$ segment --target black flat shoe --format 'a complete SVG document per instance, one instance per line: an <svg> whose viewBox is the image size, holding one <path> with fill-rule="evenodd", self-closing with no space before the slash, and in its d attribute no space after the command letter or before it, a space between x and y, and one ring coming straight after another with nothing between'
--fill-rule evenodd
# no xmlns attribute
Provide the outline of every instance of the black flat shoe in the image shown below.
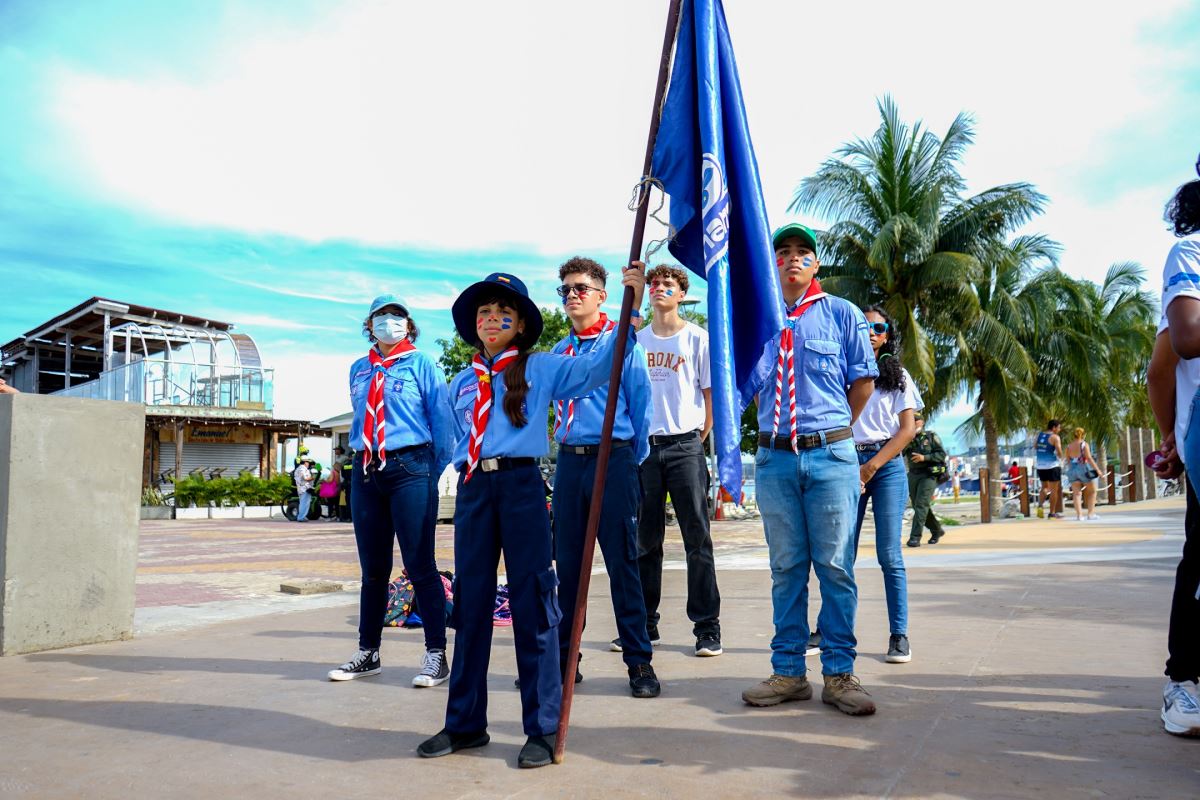
<svg viewBox="0 0 1200 800"><path fill-rule="evenodd" d="M547 736L530 736L518 755L518 767L523 768L536 768L551 764L553 760L553 753L556 735Z"/></svg>
<svg viewBox="0 0 1200 800"><path fill-rule="evenodd" d="M490 737L486 730L466 733L453 733L443 729L439 733L423 742L417 748L418 755L425 758L436 758L451 754L460 750L479 747L486 745L490 742Z"/></svg>

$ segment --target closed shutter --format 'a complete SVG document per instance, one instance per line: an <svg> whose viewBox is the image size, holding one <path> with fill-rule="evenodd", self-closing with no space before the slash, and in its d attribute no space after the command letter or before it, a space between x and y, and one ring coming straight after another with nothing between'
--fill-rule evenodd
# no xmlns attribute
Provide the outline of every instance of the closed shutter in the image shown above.
<svg viewBox="0 0 1200 800"><path fill-rule="evenodd" d="M256 476L260 476L260 466L261 444L198 443L184 442L183 451L183 475L187 475L192 469L202 468L207 476L208 470L223 467L227 469L221 474L225 477L236 477L241 469L248 469ZM164 446L164 457L169 458L174 466L174 447L168 444Z"/></svg>

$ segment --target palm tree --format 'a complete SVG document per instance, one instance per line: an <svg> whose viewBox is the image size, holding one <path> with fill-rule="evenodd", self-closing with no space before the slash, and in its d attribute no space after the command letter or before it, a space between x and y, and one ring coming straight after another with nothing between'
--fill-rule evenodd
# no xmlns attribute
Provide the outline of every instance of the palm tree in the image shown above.
<svg viewBox="0 0 1200 800"><path fill-rule="evenodd" d="M993 480L1000 478L999 438L1028 430L1031 414L1042 407L1034 391L1037 366L1025 343L1036 339L1053 317L1051 307L1065 277L1054 267L1060 246L1041 235L1026 235L1007 242L991 241L979 245L980 268L968 288L977 309L969 323L952 333L934 336L937 364L932 395L943 400L965 394L975 398L976 411L958 429L983 435L989 474ZM938 329L955 318L958 310L949 308L931 313ZM993 513L999 512L1000 494L994 487L991 493Z"/></svg>
<svg viewBox="0 0 1200 800"><path fill-rule="evenodd" d="M965 183L957 170L965 150L974 139L972 117L960 113L941 138L917 124L911 128L902 122L890 96L877 103L883 121L872 137L847 143L812 176L802 180L788 209L837 220L822 237L822 281L827 290L860 305L881 304L897 322L904 343L902 357L923 392L934 386L935 358L931 333L949 335L971 324L980 307L971 285L981 277L980 257L988 241L1005 236L1041 211L1046 199L1027 182L996 186L964 200ZM954 314L934 313L952 307Z"/></svg>
<svg viewBox="0 0 1200 800"><path fill-rule="evenodd" d="M1145 375L1155 334L1155 304L1152 296L1144 290L1145 270L1134 262L1112 263L1102 284L1066 278L1061 282L1053 323L1030 351L1037 353L1038 370L1035 391L1040 398L1054 398L1056 407L1050 413L1076 422L1087 430L1097 450L1098 463L1105 463L1108 447L1128 424L1143 424Z"/></svg>

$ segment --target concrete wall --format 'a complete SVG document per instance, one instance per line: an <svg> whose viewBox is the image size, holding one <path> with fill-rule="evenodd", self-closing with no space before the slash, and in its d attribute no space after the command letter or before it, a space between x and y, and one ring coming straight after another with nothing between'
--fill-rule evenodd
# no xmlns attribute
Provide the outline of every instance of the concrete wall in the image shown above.
<svg viewBox="0 0 1200 800"><path fill-rule="evenodd" d="M0 396L0 575L4 591L0 595L0 656L130 637L132 633L145 408L141 404L21 394Z"/></svg>

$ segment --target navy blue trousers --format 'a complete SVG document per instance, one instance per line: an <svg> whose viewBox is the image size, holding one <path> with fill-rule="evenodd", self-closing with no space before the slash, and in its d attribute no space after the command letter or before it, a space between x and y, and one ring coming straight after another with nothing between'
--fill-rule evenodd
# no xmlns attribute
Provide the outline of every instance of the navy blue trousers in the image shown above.
<svg viewBox="0 0 1200 800"><path fill-rule="evenodd" d="M434 549L437 503L437 476L432 474L433 452L426 445L397 455L388 455L385 467L365 476L361 458L353 464L351 497L353 524L362 578L360 595L359 648L379 649L393 562L393 542L398 541L404 566L408 573L423 623L426 648L446 649L446 623L444 587L437 570Z"/></svg>
<svg viewBox="0 0 1200 800"><path fill-rule="evenodd" d="M631 446L611 450L599 525L598 540L608 574L613 607L626 666L651 663L652 651L646 624L646 611L638 568L638 516L642 495L638 465ZM560 580L559 601L564 617L559 630L561 658L565 659L575 610L583 548L598 457L559 451L553 497L557 572Z"/></svg>
<svg viewBox="0 0 1200 800"><path fill-rule="evenodd" d="M456 628L445 728L458 734L487 728L487 677L492 638L498 561L503 551L507 577L522 708L523 729L527 736L541 736L555 733L560 714L562 688L559 661L558 627L562 618L556 592L557 578L551 564L551 535L542 479L536 465L488 473L478 470L468 483L459 478L455 515L455 598L451 618Z"/></svg>

